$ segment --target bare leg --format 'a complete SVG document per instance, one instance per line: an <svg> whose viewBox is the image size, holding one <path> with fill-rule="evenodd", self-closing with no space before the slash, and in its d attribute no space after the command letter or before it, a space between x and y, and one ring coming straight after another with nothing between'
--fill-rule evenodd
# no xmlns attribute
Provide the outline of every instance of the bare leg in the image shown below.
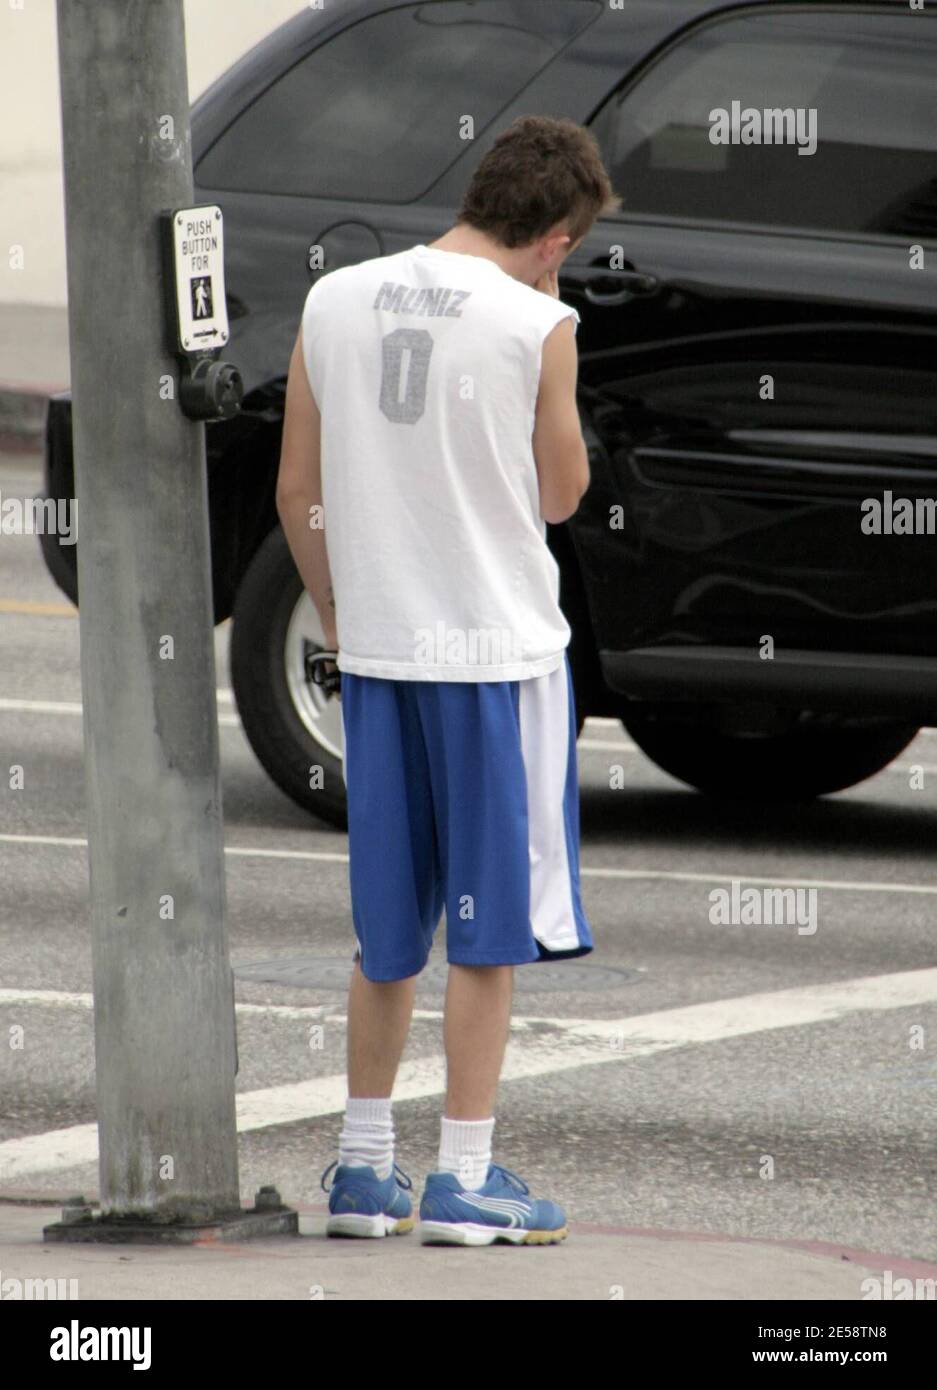
<svg viewBox="0 0 937 1390"><path fill-rule="evenodd" d="M417 976L390 982L371 982L361 973L360 962L355 960L349 991L347 1055L349 1096L359 1098L389 1098L410 1027Z"/></svg>
<svg viewBox="0 0 937 1390"><path fill-rule="evenodd" d="M498 1083L508 1038L513 988L513 966L465 966L450 963L445 1004L444 1035L447 1064L446 1118L456 1120L485 1120L493 1115Z"/></svg>

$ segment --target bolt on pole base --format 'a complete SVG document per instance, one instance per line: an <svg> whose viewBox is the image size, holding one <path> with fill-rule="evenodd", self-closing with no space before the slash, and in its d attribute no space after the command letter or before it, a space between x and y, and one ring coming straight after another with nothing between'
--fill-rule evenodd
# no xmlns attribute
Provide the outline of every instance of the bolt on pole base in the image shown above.
<svg viewBox="0 0 937 1390"><path fill-rule="evenodd" d="M63 1208L61 1220L43 1228L43 1242L48 1243L86 1243L187 1244L228 1242L275 1235L297 1236L299 1232L298 1212L282 1204L275 1187L263 1187L257 1194L254 1208L241 1208L215 1216L202 1222L174 1222L138 1220L95 1214L83 1197L70 1198Z"/></svg>

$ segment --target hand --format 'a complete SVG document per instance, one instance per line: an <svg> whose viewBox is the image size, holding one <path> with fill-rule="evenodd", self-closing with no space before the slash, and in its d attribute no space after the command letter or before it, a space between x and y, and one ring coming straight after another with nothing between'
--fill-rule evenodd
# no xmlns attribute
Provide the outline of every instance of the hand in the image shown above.
<svg viewBox="0 0 937 1390"><path fill-rule="evenodd" d="M557 299L559 298L559 290L557 273L554 269L553 271L546 271L534 284L535 289Z"/></svg>
<svg viewBox="0 0 937 1390"><path fill-rule="evenodd" d="M330 624L323 624L323 644L321 650L334 651L337 653L339 649L339 642L335 626ZM323 663L323 669L327 672L334 673L338 673L338 667L333 661L327 663Z"/></svg>
<svg viewBox="0 0 937 1390"><path fill-rule="evenodd" d="M323 649L316 653L308 653L306 657L306 671L307 679L324 690L327 698L334 694L340 693L341 685L341 673L334 658L324 656L324 652L331 649Z"/></svg>

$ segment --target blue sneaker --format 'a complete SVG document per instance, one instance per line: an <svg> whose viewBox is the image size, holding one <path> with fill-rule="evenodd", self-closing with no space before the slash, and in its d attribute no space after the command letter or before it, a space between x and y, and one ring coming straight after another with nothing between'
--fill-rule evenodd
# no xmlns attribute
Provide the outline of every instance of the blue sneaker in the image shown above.
<svg viewBox="0 0 937 1390"><path fill-rule="evenodd" d="M528 1198L529 1188L517 1175L493 1162L488 1169L485 1184L478 1190L465 1189L454 1174L446 1172L433 1172L428 1175L420 1207L420 1243L476 1246L489 1245L499 1240L517 1244L535 1244L558 1243L568 1235L564 1210L549 1200Z"/></svg>
<svg viewBox="0 0 937 1390"><path fill-rule="evenodd" d="M412 1189L412 1180L395 1164L387 1180L381 1180L371 1165L347 1166L335 1160L322 1174L320 1185L329 1195L329 1210L331 1214L326 1224L326 1235L333 1236L379 1237L409 1232L415 1225L411 1202L403 1189ZM330 1188L325 1186L325 1179L333 1167L336 1171ZM401 1175L399 1184L396 1175Z"/></svg>

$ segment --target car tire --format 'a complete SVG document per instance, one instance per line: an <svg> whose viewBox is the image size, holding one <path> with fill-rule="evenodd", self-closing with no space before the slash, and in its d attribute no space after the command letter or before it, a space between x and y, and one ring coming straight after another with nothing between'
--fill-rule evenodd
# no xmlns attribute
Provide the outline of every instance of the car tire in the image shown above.
<svg viewBox="0 0 937 1390"><path fill-rule="evenodd" d="M275 783L296 803L333 826L347 830L347 810L342 758L343 744L340 697L326 694L305 677L305 652L324 649L324 635L316 610L299 576L282 529L276 525L259 548L239 586L234 603L230 656L232 684L239 715L252 750Z"/></svg>
<svg viewBox="0 0 937 1390"><path fill-rule="evenodd" d="M622 723L638 747L660 768L699 791L719 800L770 803L808 801L855 785L883 769L912 741L919 729L914 725L878 719L848 719L841 716L793 712L782 732L744 733L721 727L718 711L701 718L676 718L662 710L632 710L622 717Z"/></svg>

